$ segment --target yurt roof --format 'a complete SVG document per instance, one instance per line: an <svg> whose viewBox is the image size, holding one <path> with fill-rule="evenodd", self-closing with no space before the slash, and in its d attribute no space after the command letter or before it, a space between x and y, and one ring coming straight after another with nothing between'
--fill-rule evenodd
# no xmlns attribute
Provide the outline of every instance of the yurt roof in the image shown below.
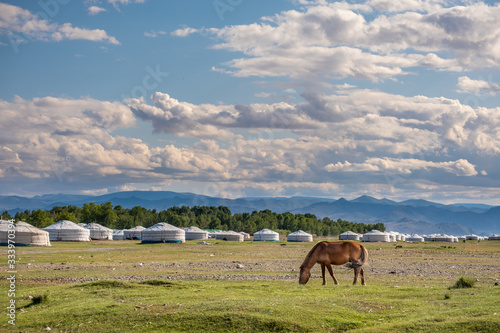
<svg viewBox="0 0 500 333"><path fill-rule="evenodd" d="M382 232L378 230L375 230L375 229L365 234L371 234L376 235L374 234L383 235L388 235L388 233Z"/></svg>
<svg viewBox="0 0 500 333"><path fill-rule="evenodd" d="M28 223L21 221L18 222L13 225L17 233L18 232L24 232L40 233L45 233L47 232L42 229L38 228ZM6 231L10 228L8 226L10 223L10 221L2 220L0 220L0 230L2 231Z"/></svg>
<svg viewBox="0 0 500 333"><path fill-rule="evenodd" d="M160 222L144 230L147 231L157 231L174 230L179 230L184 231L181 229L164 222Z"/></svg>
<svg viewBox="0 0 500 333"><path fill-rule="evenodd" d="M147 229L142 226L136 226L130 229L126 229L126 230L131 231L141 231Z"/></svg>
<svg viewBox="0 0 500 333"><path fill-rule="evenodd" d="M11 222L7 220L0 220L0 230L5 231L9 230L8 229L8 227Z"/></svg>
<svg viewBox="0 0 500 333"><path fill-rule="evenodd" d="M299 231L296 231L288 235L306 235L310 236L312 235L308 233L301 230L297 230Z"/></svg>
<svg viewBox="0 0 500 333"><path fill-rule="evenodd" d="M124 230L113 230L113 233L116 234L124 234Z"/></svg>
<svg viewBox="0 0 500 333"><path fill-rule="evenodd" d="M351 231L347 231L341 234L339 235L359 235L356 233Z"/></svg>
<svg viewBox="0 0 500 333"><path fill-rule="evenodd" d="M16 223L15 224L16 231L20 231L39 232L47 232L30 224L26 222L20 221Z"/></svg>
<svg viewBox="0 0 500 333"><path fill-rule="evenodd" d="M255 233L254 232L254 236L256 234L278 234L278 233L273 231L269 229L263 229Z"/></svg>
<svg viewBox="0 0 500 333"><path fill-rule="evenodd" d="M240 233L230 230L228 231L221 231L216 234L220 235L241 235Z"/></svg>
<svg viewBox="0 0 500 333"><path fill-rule="evenodd" d="M51 229L49 230L62 229L82 229L87 230L84 228L79 226L73 222L71 221L66 220L62 220L47 227L43 228L44 230Z"/></svg>
<svg viewBox="0 0 500 333"><path fill-rule="evenodd" d="M407 241L409 239L423 239L423 237L417 234L413 234L415 235L408 236L406 237Z"/></svg>
<svg viewBox="0 0 500 333"><path fill-rule="evenodd" d="M208 233L208 232L201 229L195 226L192 226L190 227L186 229L185 228L185 232L191 232L202 233L206 233L204 232Z"/></svg>
<svg viewBox="0 0 500 333"><path fill-rule="evenodd" d="M86 225L85 224L85 228L91 230L99 230L112 231L112 229L106 227L96 223L90 223Z"/></svg>

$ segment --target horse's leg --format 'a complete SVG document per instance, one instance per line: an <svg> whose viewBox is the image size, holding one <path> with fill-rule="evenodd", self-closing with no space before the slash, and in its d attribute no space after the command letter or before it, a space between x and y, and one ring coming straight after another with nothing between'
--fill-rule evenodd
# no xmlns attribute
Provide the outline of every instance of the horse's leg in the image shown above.
<svg viewBox="0 0 500 333"><path fill-rule="evenodd" d="M357 283L358 274L359 272L359 268L354 268L354 278L353 285Z"/></svg>
<svg viewBox="0 0 500 333"><path fill-rule="evenodd" d="M360 271L362 285L367 285L365 284L364 275L364 270L361 266Z"/></svg>
<svg viewBox="0 0 500 333"><path fill-rule="evenodd" d="M322 275L323 281L323 285L326 285L325 269L325 264L321 264Z"/></svg>
<svg viewBox="0 0 500 333"><path fill-rule="evenodd" d="M328 265L327 267L330 274L333 279L333 280L336 286L337 284L338 286L338 282L335 276L334 275L333 270L331 265Z"/></svg>

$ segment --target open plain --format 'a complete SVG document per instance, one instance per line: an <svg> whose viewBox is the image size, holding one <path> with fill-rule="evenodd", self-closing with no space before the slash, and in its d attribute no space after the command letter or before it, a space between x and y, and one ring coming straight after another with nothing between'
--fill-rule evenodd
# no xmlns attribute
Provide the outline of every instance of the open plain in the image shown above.
<svg viewBox="0 0 500 333"><path fill-rule="evenodd" d="M263 242L231 242L207 240L208 245L199 245L196 240L181 244L141 244L135 241L53 242L51 247L17 247L15 297L9 297L9 284L2 279L0 300L2 309L6 309L11 298L16 300L15 326L8 323L7 309L2 317L0 331L11 332L191 332L197 331L212 332L384 332L389 330L412 332L496 332L500 331L500 241L468 241L464 243L363 243L369 251L369 265L365 267L367 286L352 285L353 271L342 266L333 267L340 284L335 286L330 278L326 286L321 286L321 272L318 264L313 268L311 280L304 287L298 284L299 267L313 243ZM476 280L472 288L451 288L461 276ZM1 272L7 272L7 248L2 248Z"/></svg>

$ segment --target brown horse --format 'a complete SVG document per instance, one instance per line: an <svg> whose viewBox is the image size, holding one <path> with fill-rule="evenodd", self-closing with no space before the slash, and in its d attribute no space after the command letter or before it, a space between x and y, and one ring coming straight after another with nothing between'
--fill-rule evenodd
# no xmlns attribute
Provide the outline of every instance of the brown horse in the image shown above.
<svg viewBox="0 0 500 333"><path fill-rule="evenodd" d="M366 264L368 260L368 253L365 247L358 243L351 241L338 241L334 242L320 241L310 250L300 268L299 284L306 284L311 276L310 269L317 263L321 265L323 281L323 285L326 285L325 268L326 267L332 277L335 284L339 284L334 275L333 270L331 265L340 265L347 264L347 267L354 269L354 280L353 284L356 284L359 272L360 273L362 285L365 285L364 276L364 272L362 265Z"/></svg>

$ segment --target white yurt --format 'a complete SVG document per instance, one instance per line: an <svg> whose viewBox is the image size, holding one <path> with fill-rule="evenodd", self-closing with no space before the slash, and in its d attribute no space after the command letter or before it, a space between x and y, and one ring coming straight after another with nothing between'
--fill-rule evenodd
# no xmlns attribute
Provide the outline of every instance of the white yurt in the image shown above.
<svg viewBox="0 0 500 333"><path fill-rule="evenodd" d="M469 240L480 240L480 236L473 234L469 235L466 235L466 239Z"/></svg>
<svg viewBox="0 0 500 333"><path fill-rule="evenodd" d="M48 232L41 229L35 227L25 222L20 221L12 225L15 227L8 227L12 224L10 221L0 220L0 245L8 245L8 240L14 241L15 246L51 246ZM12 232L10 232L11 236L9 237L9 230L15 230Z"/></svg>
<svg viewBox="0 0 500 333"><path fill-rule="evenodd" d="M124 232L124 239L129 240L141 240L142 235L142 231L146 229L142 226L137 226L130 229L125 229Z"/></svg>
<svg viewBox="0 0 500 333"><path fill-rule="evenodd" d="M190 228L185 229L185 239L188 240L208 239L208 231L206 231L194 226L188 227Z"/></svg>
<svg viewBox="0 0 500 333"><path fill-rule="evenodd" d="M313 240L313 236L310 234L301 230L299 230L287 235L287 241L290 242L312 242Z"/></svg>
<svg viewBox="0 0 500 333"><path fill-rule="evenodd" d="M413 234L413 235L406 237L406 241L411 242L424 242L424 238L421 236L417 234Z"/></svg>
<svg viewBox="0 0 500 333"><path fill-rule="evenodd" d="M114 230L112 237L113 237L113 240L122 240L126 239L124 237L124 230Z"/></svg>
<svg viewBox="0 0 500 333"><path fill-rule="evenodd" d="M500 235L496 234L493 234L489 236L488 239L489 240L500 240Z"/></svg>
<svg viewBox="0 0 500 333"><path fill-rule="evenodd" d="M460 236L457 237L458 241L462 241L466 240L466 236L464 235Z"/></svg>
<svg viewBox="0 0 500 333"><path fill-rule="evenodd" d="M389 233L378 231L380 230L373 230L369 232L364 234L363 235L363 242L391 242L391 238Z"/></svg>
<svg viewBox="0 0 500 333"><path fill-rule="evenodd" d="M93 240L113 240L113 230L96 223L90 223L86 225L84 227L90 231L90 238Z"/></svg>
<svg viewBox="0 0 500 333"><path fill-rule="evenodd" d="M392 231L390 231L389 234L390 234L392 239L394 240L392 241L404 241L405 239L405 235L402 234L398 232Z"/></svg>
<svg viewBox="0 0 500 333"><path fill-rule="evenodd" d="M243 232L238 232L244 236L244 240L249 240L250 238L250 234L242 231Z"/></svg>
<svg viewBox="0 0 500 333"><path fill-rule="evenodd" d="M254 241L279 241L279 234L269 229L263 229L259 231L255 233L254 234Z"/></svg>
<svg viewBox="0 0 500 333"><path fill-rule="evenodd" d="M351 231L347 231L345 232L340 234L339 237L340 240L360 240L361 236L357 233Z"/></svg>
<svg viewBox="0 0 500 333"><path fill-rule="evenodd" d="M141 243L185 243L185 231L181 229L164 222L160 222L142 231L142 236Z"/></svg>
<svg viewBox="0 0 500 333"><path fill-rule="evenodd" d="M49 233L50 241L90 241L90 230L84 228L79 226L71 221L65 220L61 220L54 224L43 229Z"/></svg>
<svg viewBox="0 0 500 333"><path fill-rule="evenodd" d="M215 234L215 238L219 240L232 241L236 241L243 242L244 240L244 236L240 233L233 231L221 231L216 233Z"/></svg>

